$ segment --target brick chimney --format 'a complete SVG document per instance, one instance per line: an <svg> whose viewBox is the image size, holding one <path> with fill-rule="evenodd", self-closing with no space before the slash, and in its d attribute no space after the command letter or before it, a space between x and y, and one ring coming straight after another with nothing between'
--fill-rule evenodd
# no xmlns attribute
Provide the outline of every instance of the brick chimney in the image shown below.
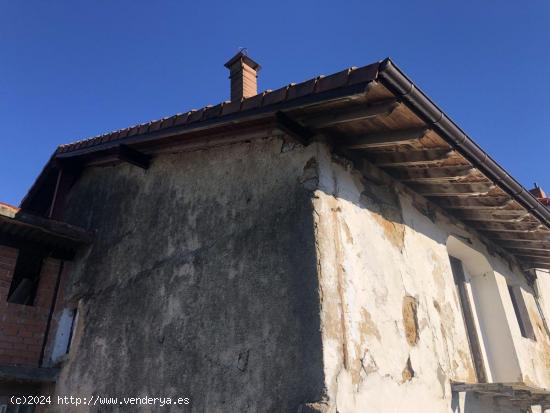
<svg viewBox="0 0 550 413"><path fill-rule="evenodd" d="M544 205L548 207L550 207L550 199L545 193L542 188L540 188L535 182L535 187L529 191L532 194Z"/></svg>
<svg viewBox="0 0 550 413"><path fill-rule="evenodd" d="M257 95L257 74L260 69L260 65L247 56L245 49L240 51L224 65L230 72L231 101L240 101L241 99Z"/></svg>

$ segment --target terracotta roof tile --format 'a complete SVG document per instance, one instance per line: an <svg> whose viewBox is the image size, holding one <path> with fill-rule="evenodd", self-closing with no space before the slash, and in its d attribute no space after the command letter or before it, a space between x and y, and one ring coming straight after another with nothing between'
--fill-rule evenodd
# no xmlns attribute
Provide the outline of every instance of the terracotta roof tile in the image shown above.
<svg viewBox="0 0 550 413"><path fill-rule="evenodd" d="M107 141L108 141L109 137L111 137L114 139L116 139L120 137L120 131L116 131L111 134L105 134L100 136L99 139L99 143L103 143Z"/></svg>
<svg viewBox="0 0 550 413"><path fill-rule="evenodd" d="M172 121L172 125L174 126L181 125L186 123L192 111L188 112L187 112L176 115Z"/></svg>
<svg viewBox="0 0 550 413"><path fill-rule="evenodd" d="M378 71L379 64L374 64L366 66L359 68L352 68L348 76L349 78L348 85L351 85L363 82L368 82L368 81L376 78Z"/></svg>
<svg viewBox="0 0 550 413"><path fill-rule="evenodd" d="M140 125L135 125L137 126L133 126L129 129L127 137L128 136L133 136L138 134L139 126Z"/></svg>
<svg viewBox="0 0 550 413"><path fill-rule="evenodd" d="M316 92L321 92L340 87L346 86L348 82L348 75L351 69L346 69L346 70L321 78L318 81L317 88Z"/></svg>
<svg viewBox="0 0 550 413"><path fill-rule="evenodd" d="M190 113L186 123L190 123L200 121L202 118L204 114L204 108L201 108L201 109L193 111Z"/></svg>
<svg viewBox="0 0 550 413"><path fill-rule="evenodd" d="M241 109L242 102L240 101L233 101L226 103L223 107L222 112L222 116L223 116L234 113L239 112Z"/></svg>
<svg viewBox="0 0 550 413"><path fill-rule="evenodd" d="M157 130L160 129L162 121L163 120L154 120L156 121L152 121L150 127L149 131L152 132Z"/></svg>
<svg viewBox="0 0 550 413"><path fill-rule="evenodd" d="M289 88L287 96L287 100L294 99L303 96L311 94L315 92L315 86L318 79L319 78L315 78L298 84L296 84L290 87Z"/></svg>
<svg viewBox="0 0 550 413"><path fill-rule="evenodd" d="M285 100L287 96L288 86L285 86L285 87L278 89L274 91L270 91L269 93L265 94L263 102L263 106L265 106L273 104L278 103Z"/></svg>
<svg viewBox="0 0 550 413"><path fill-rule="evenodd" d="M256 108L261 107L262 102L264 95L262 94L258 94L256 95L248 98L244 100L243 99L241 110L242 111L248 110Z"/></svg>
<svg viewBox="0 0 550 413"><path fill-rule="evenodd" d="M148 132L149 130L149 123L145 124L143 124L139 126L138 130L138 134L143 134Z"/></svg>
<svg viewBox="0 0 550 413"><path fill-rule="evenodd" d="M161 129L170 127L174 126L174 124L178 115L174 115L174 116L167 117L162 119L161 122Z"/></svg>
<svg viewBox="0 0 550 413"><path fill-rule="evenodd" d="M119 130L119 138L124 138L128 136L130 128L123 128L125 129ZM106 141L112 140L107 137Z"/></svg>
<svg viewBox="0 0 550 413"><path fill-rule="evenodd" d="M92 146L100 143L102 138L102 136L100 136L88 141L86 146ZM115 136L116 136L116 133L112 135Z"/></svg>
<svg viewBox="0 0 550 413"><path fill-rule="evenodd" d="M2 202L0 202L0 215L9 217L14 218L15 216L20 210L19 208L9 204Z"/></svg>
<svg viewBox="0 0 550 413"><path fill-rule="evenodd" d="M220 104L213 106L210 107L205 110L204 116L204 120L210 119L213 118L218 117L221 115L222 111L223 103L220 103Z"/></svg>

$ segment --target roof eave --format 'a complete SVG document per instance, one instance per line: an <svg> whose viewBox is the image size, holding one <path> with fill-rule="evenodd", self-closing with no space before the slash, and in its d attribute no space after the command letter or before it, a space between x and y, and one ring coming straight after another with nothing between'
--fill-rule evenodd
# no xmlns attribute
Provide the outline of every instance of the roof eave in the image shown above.
<svg viewBox="0 0 550 413"><path fill-rule="evenodd" d="M546 227L550 228L550 210L545 207L525 188L512 177L495 161L484 151L441 110L427 96L424 92L420 89L388 58L382 62L378 75L380 82L390 90L429 125L438 132L448 143L497 184L515 200L540 220Z"/></svg>
<svg viewBox="0 0 550 413"><path fill-rule="evenodd" d="M143 144L157 140L195 132L206 131L213 128L229 125L236 126L245 126L251 122L263 119L273 119L275 114L279 111L302 109L307 107L338 100L351 98L355 95L364 95L370 83L376 79L379 62L364 68L372 68L373 75L360 82L348 86L331 89L325 91L307 94L293 99L254 108L204 120L168 127L155 131L138 134L121 139L112 140L68 151L63 151L61 146L54 152L31 187L20 203L20 209L27 209L32 203L38 189L48 174L57 172L59 167L57 161L65 160L108 151L122 144Z"/></svg>

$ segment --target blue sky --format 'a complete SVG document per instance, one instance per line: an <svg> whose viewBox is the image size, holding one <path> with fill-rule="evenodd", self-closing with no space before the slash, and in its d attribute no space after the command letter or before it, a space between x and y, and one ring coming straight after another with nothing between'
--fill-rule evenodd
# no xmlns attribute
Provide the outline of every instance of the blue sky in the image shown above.
<svg viewBox="0 0 550 413"><path fill-rule="evenodd" d="M321 74L329 74L350 66L361 66L389 56L478 143L524 185L530 187L535 180L550 192L549 154L550 105L550 3L546 0L423 1L397 0L388 2L348 1L211 1L207 2L163 1L0 1L0 201L18 204L57 145L191 109L227 100L229 91L227 73L222 64L241 47L247 47L251 56L263 66L259 81L259 89L272 89Z"/></svg>

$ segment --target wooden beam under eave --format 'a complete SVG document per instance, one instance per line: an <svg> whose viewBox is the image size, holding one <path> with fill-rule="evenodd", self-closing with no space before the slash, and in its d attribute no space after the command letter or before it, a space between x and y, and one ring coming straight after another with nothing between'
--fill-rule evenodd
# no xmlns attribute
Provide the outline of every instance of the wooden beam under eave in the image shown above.
<svg viewBox="0 0 550 413"><path fill-rule="evenodd" d="M524 210L498 210L490 211L484 210L480 211L475 209L470 209L466 210L458 210L453 213L458 218L465 221L500 222L507 223L521 222L531 216L529 213Z"/></svg>
<svg viewBox="0 0 550 413"><path fill-rule="evenodd" d="M120 144L117 149L118 149L117 155L119 160L126 162L139 167L143 169L148 169L152 158L152 156L139 151L129 146L124 144Z"/></svg>
<svg viewBox="0 0 550 413"><path fill-rule="evenodd" d="M476 196L485 195L490 191L495 188L495 185L489 182L487 183L456 183L448 182L440 184L428 183L419 183L411 184L410 187L420 194L427 197L446 197L450 196L455 197Z"/></svg>
<svg viewBox="0 0 550 413"><path fill-rule="evenodd" d="M550 233L540 232L543 231L540 225L535 226L531 225L527 226L523 226L519 223L514 223L508 226L504 223L494 222L487 222L483 223L480 221L471 221L470 224L475 228L482 231L507 232L505 233L528 233L533 234L538 233L542 236L546 235L546 236L550 237Z"/></svg>
<svg viewBox="0 0 550 413"><path fill-rule="evenodd" d="M77 245L84 244L88 244L92 242L93 238L91 233L81 228L62 222L45 218L25 212L20 211L12 218L0 215L0 222L6 225L14 228L25 229L27 233L43 234L52 239L60 239Z"/></svg>
<svg viewBox="0 0 550 413"><path fill-rule="evenodd" d="M550 242L546 243L539 241L526 241L528 242L523 241L517 242L519 241L504 241L499 244L504 248L509 250L531 252L541 252L550 251Z"/></svg>
<svg viewBox="0 0 550 413"><path fill-rule="evenodd" d="M507 250L507 252L513 255L519 259L520 260L535 261L542 262L549 261L550 259L550 251L547 251L545 255L539 255L523 254L517 253L511 250Z"/></svg>
<svg viewBox="0 0 550 413"><path fill-rule="evenodd" d="M473 173L475 169L469 166L452 166L444 167L432 166L434 167L409 169L403 168L393 168L389 172L392 176L401 181L407 183L407 182L418 183L443 183L456 180L467 176Z"/></svg>
<svg viewBox="0 0 550 413"><path fill-rule="evenodd" d="M537 243L550 242L550 236L545 237L535 233L531 232L524 232L522 233L524 237L518 237L517 234L519 233L512 233L504 231L488 230L487 231L481 228L476 228L480 231L486 232L488 239L492 239L496 242L502 241L506 242L511 241L517 242L532 243Z"/></svg>
<svg viewBox="0 0 550 413"><path fill-rule="evenodd" d="M316 116L304 119L303 122L308 129L321 129L344 123L364 120L380 116L385 116L389 115L399 106L399 102L395 99L389 99L378 102L373 102L366 105L361 105L354 109L338 110L329 111Z"/></svg>
<svg viewBox="0 0 550 413"><path fill-rule="evenodd" d="M502 247L507 249L510 248L525 248L533 250L540 250L545 251L546 249L550 249L550 239L544 240L533 238L520 238L516 236L512 236L515 234L506 234L502 236L498 237L488 234L487 239L488 238L497 243Z"/></svg>
<svg viewBox="0 0 550 413"><path fill-rule="evenodd" d="M450 149L444 148L446 149L438 149L420 150L397 152L382 152L374 154L374 153L369 154L369 157L376 166L383 167L394 167L420 165L426 165L443 162L455 153Z"/></svg>
<svg viewBox="0 0 550 413"><path fill-rule="evenodd" d="M411 144L416 142L420 139L425 136L430 129L425 127L421 128L415 128L389 131L379 132L359 137L351 138L346 139L346 143L342 145L345 149L351 149L355 150L360 149L364 149L390 147L406 144Z"/></svg>
<svg viewBox="0 0 550 413"><path fill-rule="evenodd" d="M535 258L544 260L548 260L550 263L550 251L548 251L548 254L543 254L529 253L513 250L507 250L510 252L514 255L520 257L524 257Z"/></svg>
<svg viewBox="0 0 550 413"><path fill-rule="evenodd" d="M277 111L275 114L276 124L278 128L285 133L296 140L304 146L308 145L313 135L311 131L285 113L281 111Z"/></svg>
<svg viewBox="0 0 550 413"><path fill-rule="evenodd" d="M506 195L500 196L489 196L465 198L442 198L437 200L439 205L444 208L458 210L467 210L490 211L508 211L507 208L514 204L515 201ZM518 211L526 211L523 209L515 209Z"/></svg>
<svg viewBox="0 0 550 413"><path fill-rule="evenodd" d="M529 261L528 261L520 260L522 262L524 270L525 269L550 269L550 262Z"/></svg>
<svg viewBox="0 0 550 413"><path fill-rule="evenodd" d="M510 224L529 225L533 225L536 223L532 222L524 221L525 217L516 218L510 217L483 217L472 217L460 218L461 220L466 222L470 222L474 225L485 222L491 224L491 223L500 224Z"/></svg>

